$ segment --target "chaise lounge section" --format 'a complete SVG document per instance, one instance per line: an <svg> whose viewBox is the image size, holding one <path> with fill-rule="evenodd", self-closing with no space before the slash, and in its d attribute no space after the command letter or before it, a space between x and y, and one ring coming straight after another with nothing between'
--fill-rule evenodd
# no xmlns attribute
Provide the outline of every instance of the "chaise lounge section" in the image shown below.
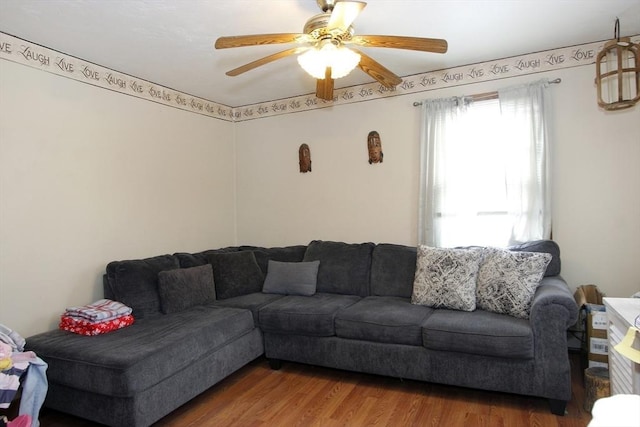
<svg viewBox="0 0 640 427"><path fill-rule="evenodd" d="M529 318L524 319L479 309L468 311L437 308L411 303L416 270L417 248L402 245L313 241L306 245L272 248L244 246L205 251L193 254L179 253L138 260L116 261L108 264L104 282L105 296L133 307L136 322L127 328L90 338L58 330L29 337L26 345L49 364L49 391L45 406L111 426L148 426L256 358L265 355L274 368L287 361L438 383L549 398L552 412L563 416L566 403L572 396L565 330L576 321L578 309L567 284L560 276L559 247L552 241L529 242L513 251L550 253L553 257L533 297Z"/></svg>

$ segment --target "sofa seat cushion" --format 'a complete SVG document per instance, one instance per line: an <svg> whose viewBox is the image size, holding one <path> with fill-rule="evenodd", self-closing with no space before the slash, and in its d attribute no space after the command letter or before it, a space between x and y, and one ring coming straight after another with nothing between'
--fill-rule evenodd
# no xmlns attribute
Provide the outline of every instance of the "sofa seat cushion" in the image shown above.
<svg viewBox="0 0 640 427"><path fill-rule="evenodd" d="M259 309L259 326L263 331L268 332L314 336L335 336L334 320L338 311L357 303L361 298L357 296L320 293L310 296L285 296Z"/></svg>
<svg viewBox="0 0 640 427"><path fill-rule="evenodd" d="M255 292L253 293L216 301L216 305L220 306L247 309L251 311L256 325L258 324L258 311L264 306L283 297L283 295L271 294L267 294L260 292Z"/></svg>
<svg viewBox="0 0 640 427"><path fill-rule="evenodd" d="M422 325L427 317L435 310L431 308L412 304L409 298L372 296L365 298L353 305L338 312L335 323L336 333L338 337L386 343L402 344L422 346Z"/></svg>
<svg viewBox="0 0 640 427"><path fill-rule="evenodd" d="M59 330L47 332L28 338L28 349L34 351L49 365L47 373L49 382L89 392L118 397L130 397L155 385L185 368L196 361L255 329L253 319L249 310L215 306L197 306L188 310L137 321L131 326L106 334L95 336L83 336Z"/></svg>
<svg viewBox="0 0 640 427"><path fill-rule="evenodd" d="M459 352L481 355L511 358L534 358L534 351L533 333L528 320L516 318L507 315L478 310L471 312L443 309L437 309L424 323L423 332L423 345L428 349Z"/></svg>

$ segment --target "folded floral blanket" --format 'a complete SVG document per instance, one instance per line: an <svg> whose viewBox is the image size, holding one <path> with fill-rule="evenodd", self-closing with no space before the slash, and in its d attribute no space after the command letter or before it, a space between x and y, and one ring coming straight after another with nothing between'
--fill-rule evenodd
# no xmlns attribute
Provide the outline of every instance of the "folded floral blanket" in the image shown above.
<svg viewBox="0 0 640 427"><path fill-rule="evenodd" d="M64 315L87 319L94 322L114 319L121 316L131 314L133 309L117 301L106 299L102 299L84 306L67 308Z"/></svg>
<svg viewBox="0 0 640 427"><path fill-rule="evenodd" d="M59 325L60 329L82 335L93 336L102 334L126 327L134 323L134 318L131 314L128 314L104 321L95 322L80 318L67 315L62 315Z"/></svg>

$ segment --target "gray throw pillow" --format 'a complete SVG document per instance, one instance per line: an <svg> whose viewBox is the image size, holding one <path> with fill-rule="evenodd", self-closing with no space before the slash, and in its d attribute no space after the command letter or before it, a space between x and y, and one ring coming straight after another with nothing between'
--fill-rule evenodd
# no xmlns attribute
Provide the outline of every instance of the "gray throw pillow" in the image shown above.
<svg viewBox="0 0 640 427"><path fill-rule="evenodd" d="M534 294L553 256L547 253L519 252L493 248L486 248L484 260L480 267L477 284L477 304L478 308L497 313L509 315L520 318L528 319Z"/></svg>
<svg viewBox="0 0 640 427"><path fill-rule="evenodd" d="M164 271L158 273L158 289L162 311L166 314L182 311L197 305L203 305L215 302L216 297L215 290L212 266L208 264L202 266Z"/></svg>
<svg viewBox="0 0 640 427"><path fill-rule="evenodd" d="M547 253L553 256L546 269L544 276L552 276L559 275L561 271L560 249L558 244L554 241L550 240L539 240L535 241L527 242L517 245L508 247L508 249L512 251L529 252L534 252Z"/></svg>
<svg viewBox="0 0 640 427"><path fill-rule="evenodd" d="M476 280L480 262L482 258L482 249L460 249L434 248L422 245L417 248L416 268L411 303L437 308L443 308L467 311L473 311L476 307Z"/></svg>
<svg viewBox="0 0 640 427"><path fill-rule="evenodd" d="M290 295L310 296L316 294L317 275L320 261L300 262L282 262L269 260L267 273L262 290L263 293L268 293Z"/></svg>

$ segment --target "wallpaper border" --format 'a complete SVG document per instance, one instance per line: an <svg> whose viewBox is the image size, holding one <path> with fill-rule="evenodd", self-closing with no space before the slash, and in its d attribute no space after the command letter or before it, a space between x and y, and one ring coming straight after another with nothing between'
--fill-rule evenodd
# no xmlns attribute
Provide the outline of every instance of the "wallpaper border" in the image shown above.
<svg viewBox="0 0 640 427"><path fill-rule="evenodd" d="M516 56L403 77L402 83L393 89L388 89L376 82L368 84L336 89L333 101L326 101L317 98L312 94L233 108L234 121L248 120L353 103L431 91L444 88L557 70L595 64L597 54L608 40L601 41ZM640 43L640 34L630 37L634 43Z"/></svg>
<svg viewBox="0 0 640 427"><path fill-rule="evenodd" d="M5 33L0 32L0 59L4 59L94 86L194 113L228 121L233 121L233 111L231 107L185 93L104 67L19 38Z"/></svg>
<svg viewBox="0 0 640 427"><path fill-rule="evenodd" d="M237 122L354 103L412 94L450 87L593 64L597 55L606 41L595 42L500 59L403 77L402 83L393 89L388 89L378 83L372 83L336 89L333 101L321 100L310 94L237 107L231 107L185 93L113 70L7 34L0 31L0 58L106 89L198 114L227 121ZM631 36L633 42L640 43L640 35Z"/></svg>

